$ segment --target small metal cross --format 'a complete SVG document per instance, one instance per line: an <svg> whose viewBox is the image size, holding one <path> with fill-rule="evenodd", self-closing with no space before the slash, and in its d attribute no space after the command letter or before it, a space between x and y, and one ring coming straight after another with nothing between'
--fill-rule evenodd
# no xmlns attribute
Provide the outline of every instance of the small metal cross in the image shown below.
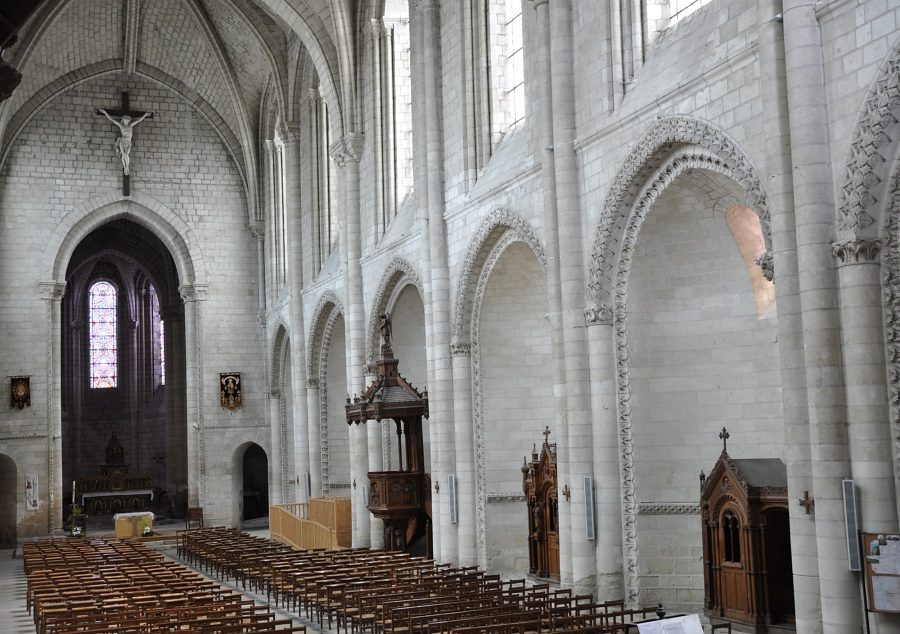
<svg viewBox="0 0 900 634"><path fill-rule="evenodd" d="M805 512L808 516L811 512L811 510L814 505L814 498L810 498L808 491L804 491L804 497L799 499L799 504L805 508Z"/></svg>
<svg viewBox="0 0 900 634"><path fill-rule="evenodd" d="M723 427L721 432L719 433L718 437L723 440L723 454L727 449L727 441L730 437L730 435L727 431L725 427Z"/></svg>

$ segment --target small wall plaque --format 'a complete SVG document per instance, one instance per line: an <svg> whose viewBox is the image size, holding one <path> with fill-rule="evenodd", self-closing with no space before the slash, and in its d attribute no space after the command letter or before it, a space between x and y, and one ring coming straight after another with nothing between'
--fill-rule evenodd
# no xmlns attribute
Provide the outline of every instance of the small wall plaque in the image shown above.
<svg viewBox="0 0 900 634"><path fill-rule="evenodd" d="M30 407L30 376L18 376L16 377L11 377L11 407L22 409L27 406Z"/></svg>
<svg viewBox="0 0 900 634"><path fill-rule="evenodd" d="M220 373L220 405L232 411L242 406L241 391L241 382L240 373L233 372L229 373Z"/></svg>

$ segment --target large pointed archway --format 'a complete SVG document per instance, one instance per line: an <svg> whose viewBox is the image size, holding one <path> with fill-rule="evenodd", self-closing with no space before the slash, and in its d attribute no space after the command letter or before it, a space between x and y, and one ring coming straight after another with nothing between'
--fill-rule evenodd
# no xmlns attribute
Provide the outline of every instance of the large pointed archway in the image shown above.
<svg viewBox="0 0 900 634"><path fill-rule="evenodd" d="M60 352L62 461L62 489L64 501L76 500L96 516L123 510L152 509L161 516L180 516L188 502L185 338L184 305L179 290L180 279L172 253L152 231L132 220L119 217L95 228L73 248L65 270L66 290L61 302Z"/></svg>

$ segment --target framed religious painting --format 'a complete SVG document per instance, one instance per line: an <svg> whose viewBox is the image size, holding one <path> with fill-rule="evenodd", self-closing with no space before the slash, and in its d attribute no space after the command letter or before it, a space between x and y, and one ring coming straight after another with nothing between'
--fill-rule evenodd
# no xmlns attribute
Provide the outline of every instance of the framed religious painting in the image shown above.
<svg viewBox="0 0 900 634"><path fill-rule="evenodd" d="M30 376L18 376L16 377L11 377L11 407L22 409L31 405L30 398Z"/></svg>

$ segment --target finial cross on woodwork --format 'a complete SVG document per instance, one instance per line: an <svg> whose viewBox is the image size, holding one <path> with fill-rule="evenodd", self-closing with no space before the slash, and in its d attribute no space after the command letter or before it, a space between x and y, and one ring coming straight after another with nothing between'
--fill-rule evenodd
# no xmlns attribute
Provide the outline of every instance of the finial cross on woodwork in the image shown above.
<svg viewBox="0 0 900 634"><path fill-rule="evenodd" d="M545 444L549 443L548 442L548 438L551 432L549 429L549 426L545 426L545 430L542 433L545 439Z"/></svg>
<svg viewBox="0 0 900 634"><path fill-rule="evenodd" d="M809 515L814 504L814 498L810 498L808 491L804 491L804 497L799 499L799 504L805 508L805 514Z"/></svg>
<svg viewBox="0 0 900 634"><path fill-rule="evenodd" d="M727 449L727 441L730 437L730 435L724 426L718 436L723 442L723 453L725 453Z"/></svg>

